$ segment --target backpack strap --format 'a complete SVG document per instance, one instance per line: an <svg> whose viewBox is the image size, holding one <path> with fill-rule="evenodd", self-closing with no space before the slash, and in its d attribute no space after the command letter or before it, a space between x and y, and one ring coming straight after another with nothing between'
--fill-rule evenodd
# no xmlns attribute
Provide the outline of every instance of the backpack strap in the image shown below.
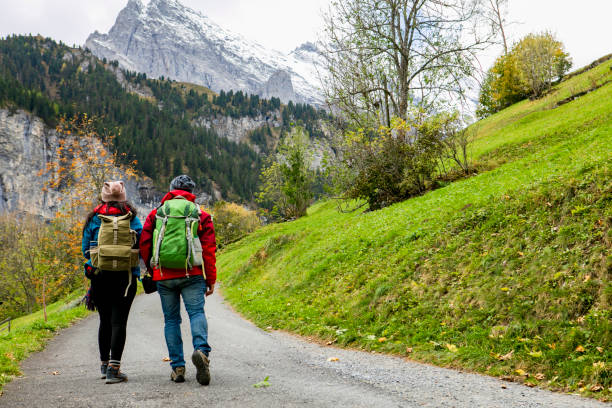
<svg viewBox="0 0 612 408"><path fill-rule="evenodd" d="M155 256L151 261L151 266L155 267L159 265L159 253L161 246L162 241L165 233L166 226L168 219L167 210L167 205L163 204L165 205L159 207L156 216L156 220L161 220L162 224L159 231L153 252Z"/></svg>
<svg viewBox="0 0 612 408"><path fill-rule="evenodd" d="M127 297L129 289L132 283L133 278L131 270L128 270L129 275L128 284L125 291L124 296L125 297Z"/></svg>
<svg viewBox="0 0 612 408"><path fill-rule="evenodd" d="M199 222L199 218L200 212L197 205L191 203L184 208L186 236L188 252L187 257L187 265L189 270L193 268L191 261L192 255L196 252L195 249L194 238L192 232L192 227L194 222Z"/></svg>

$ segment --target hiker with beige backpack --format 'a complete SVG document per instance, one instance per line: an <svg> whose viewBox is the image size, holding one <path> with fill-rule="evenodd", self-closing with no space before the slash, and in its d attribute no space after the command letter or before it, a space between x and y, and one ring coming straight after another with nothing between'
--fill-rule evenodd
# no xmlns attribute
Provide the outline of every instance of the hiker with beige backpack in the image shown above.
<svg viewBox="0 0 612 408"><path fill-rule="evenodd" d="M109 384L127 381L127 376L120 371L121 359L125 343L127 322L130 309L136 293L137 281L140 273L138 243L143 226L136 215L136 209L126 199L125 187L123 181L111 181L104 183L101 193L101 203L92 210L87 217L83 228L82 247L83 254L87 260L85 264L85 274L91 281L91 286L87 296L87 307L92 310L97 310L100 318L98 337L102 377Z"/></svg>

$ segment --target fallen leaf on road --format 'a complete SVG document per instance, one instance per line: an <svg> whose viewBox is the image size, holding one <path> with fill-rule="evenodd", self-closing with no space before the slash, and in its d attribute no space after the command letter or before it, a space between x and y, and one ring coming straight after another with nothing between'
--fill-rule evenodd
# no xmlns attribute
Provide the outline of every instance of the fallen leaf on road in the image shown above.
<svg viewBox="0 0 612 408"><path fill-rule="evenodd" d="M407 347L406 350L407 353L411 353L413 352L413 348L411 347Z"/></svg>
<svg viewBox="0 0 612 408"><path fill-rule="evenodd" d="M508 360L512 358L514 353L514 350L512 350L506 354L503 355L498 358L500 361L504 361Z"/></svg>
<svg viewBox="0 0 612 408"><path fill-rule="evenodd" d="M604 349L601 347L596 347L596 350L601 353L603 353Z"/></svg>
<svg viewBox="0 0 612 408"><path fill-rule="evenodd" d="M539 373L535 375L535 377L536 379L541 381L542 380L546 377L545 376L543 373Z"/></svg>
<svg viewBox="0 0 612 408"><path fill-rule="evenodd" d="M339 361L339 358L337 357L330 357L326 360L330 362L335 362Z"/></svg>
<svg viewBox="0 0 612 408"><path fill-rule="evenodd" d="M581 345L580 345L576 347L575 351L578 352L584 352L586 351L584 347Z"/></svg>
<svg viewBox="0 0 612 408"><path fill-rule="evenodd" d="M266 376L263 381L259 382L260 383L253 384L253 387L258 388L263 388L268 387L271 385L268 380L269 380L269 376Z"/></svg>
<svg viewBox="0 0 612 408"><path fill-rule="evenodd" d="M524 256L524 253L520 251L518 251L518 253L521 257Z"/></svg>
<svg viewBox="0 0 612 408"><path fill-rule="evenodd" d="M516 371L515 369L515 373L518 375L523 376L528 376L528 373L521 369L517 369Z"/></svg>
<svg viewBox="0 0 612 408"><path fill-rule="evenodd" d="M50 374L54 375L58 375L61 373L58 371L54 371Z"/></svg>
<svg viewBox="0 0 612 408"><path fill-rule="evenodd" d="M535 387L536 385L535 383L531 383L528 382L524 384L527 385L529 387Z"/></svg>
<svg viewBox="0 0 612 408"><path fill-rule="evenodd" d="M603 386L599 384L595 384L588 389L593 392L598 392L603 390Z"/></svg>
<svg viewBox="0 0 612 408"><path fill-rule="evenodd" d="M168 357L165 357L161 360L167 362L172 360Z"/></svg>
<svg viewBox="0 0 612 408"><path fill-rule="evenodd" d="M542 352L540 351L530 351L532 352L527 353L531 356L535 358L539 358L542 357Z"/></svg>
<svg viewBox="0 0 612 408"><path fill-rule="evenodd" d="M336 342L335 338L334 340L329 341L325 344L330 345L331 345L335 343Z"/></svg>
<svg viewBox="0 0 612 408"><path fill-rule="evenodd" d="M503 385L501 385L502 390L503 389L507 389L507 386Z"/></svg>
<svg viewBox="0 0 612 408"><path fill-rule="evenodd" d="M605 362L601 361L597 362L595 362L593 363L593 367L598 368L604 368L605 366Z"/></svg>
<svg viewBox="0 0 612 408"><path fill-rule="evenodd" d="M458 351L458 349L456 345L452 344L446 344L446 348L450 351L454 353Z"/></svg>
<svg viewBox="0 0 612 408"><path fill-rule="evenodd" d="M385 337L380 337L378 340L378 342L382 343L383 342L387 341L387 338Z"/></svg>

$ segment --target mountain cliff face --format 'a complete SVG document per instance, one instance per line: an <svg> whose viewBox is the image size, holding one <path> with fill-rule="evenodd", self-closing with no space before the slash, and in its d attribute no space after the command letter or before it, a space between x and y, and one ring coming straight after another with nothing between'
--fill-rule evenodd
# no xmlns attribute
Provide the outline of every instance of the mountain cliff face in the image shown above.
<svg viewBox="0 0 612 408"><path fill-rule="evenodd" d="M209 129L213 129L219 135L226 138L231 141L237 143L249 143L248 139L249 133L259 128L266 126L273 128L279 128L282 124L274 117L280 117L280 111L271 112L268 116L259 115L255 117L246 116L235 118L228 116L215 116L211 117L199 116L192 121L193 125ZM257 149L256 144L250 147Z"/></svg>
<svg viewBox="0 0 612 408"><path fill-rule="evenodd" d="M106 35L94 31L84 45L99 57L118 61L121 66L129 70L145 73L154 78L162 76L181 81L201 84L217 92L221 90L240 90L267 97L275 96L286 102L290 101L321 105L323 100L317 85L316 63L319 59L316 47L310 43L302 45L287 55L264 47L239 35L222 28L202 14L184 6L175 0L151 0L146 6L139 0L129 0L128 4L119 14L114 25Z"/></svg>
<svg viewBox="0 0 612 408"><path fill-rule="evenodd" d="M61 191L44 188L49 177L42 175L48 163L56 157L58 151L60 136L55 130L47 127L41 119L23 111L11 112L5 109L0 109L0 212L21 212L41 216L45 218L53 218L62 205L63 195ZM136 181L124 177L128 197L138 209L141 215L146 215L159 199L159 194L153 189L151 181L147 179Z"/></svg>

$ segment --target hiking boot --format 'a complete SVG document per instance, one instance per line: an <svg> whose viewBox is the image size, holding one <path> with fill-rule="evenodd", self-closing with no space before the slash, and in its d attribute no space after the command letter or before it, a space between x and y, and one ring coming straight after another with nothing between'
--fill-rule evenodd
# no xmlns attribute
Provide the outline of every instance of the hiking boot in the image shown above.
<svg viewBox="0 0 612 408"><path fill-rule="evenodd" d="M110 384L117 383L125 381L127 381L128 377L124 374L120 372L120 367L118 366L109 365L107 369L106 382L106 384Z"/></svg>
<svg viewBox="0 0 612 408"><path fill-rule="evenodd" d="M172 381L177 383L181 383L185 381L185 368L184 366L180 366L172 369L171 378Z"/></svg>
<svg viewBox="0 0 612 408"><path fill-rule="evenodd" d="M196 378L199 384L204 385L209 385L210 381L209 360L207 356L200 350L195 349L192 355L192 361L196 368Z"/></svg>
<svg viewBox="0 0 612 408"><path fill-rule="evenodd" d="M107 374L108 362L102 362L101 367L101 379L105 379L107 378Z"/></svg>

